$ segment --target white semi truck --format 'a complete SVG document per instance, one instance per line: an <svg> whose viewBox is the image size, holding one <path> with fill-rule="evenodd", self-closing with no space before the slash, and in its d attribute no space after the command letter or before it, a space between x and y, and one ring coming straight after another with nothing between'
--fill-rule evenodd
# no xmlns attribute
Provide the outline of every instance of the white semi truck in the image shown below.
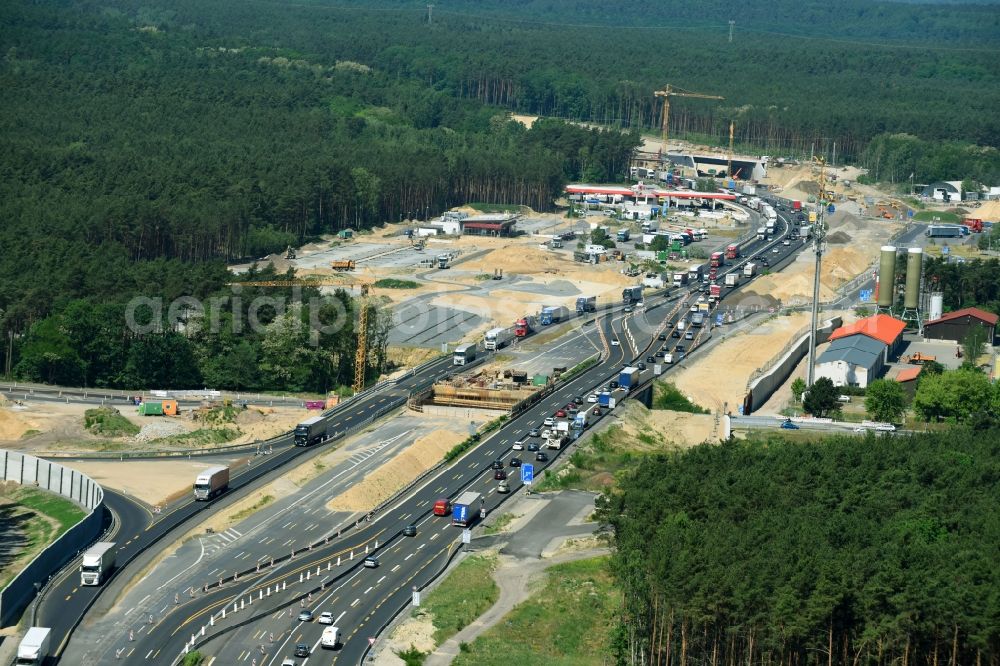
<svg viewBox="0 0 1000 666"><path fill-rule="evenodd" d="M205 470L197 476L194 486L194 495L196 500L208 500L225 491L228 487L230 476L230 471L228 467L224 466L216 466Z"/></svg>
<svg viewBox="0 0 1000 666"><path fill-rule="evenodd" d="M94 545L83 554L80 570L82 586L99 586L106 580L108 575L115 565L116 555L115 548L117 543L111 542L99 542Z"/></svg>

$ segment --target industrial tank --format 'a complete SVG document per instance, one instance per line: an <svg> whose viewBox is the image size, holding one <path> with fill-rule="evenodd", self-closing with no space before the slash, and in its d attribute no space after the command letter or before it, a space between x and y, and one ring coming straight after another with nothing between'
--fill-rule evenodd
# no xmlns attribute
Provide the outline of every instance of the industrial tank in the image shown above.
<svg viewBox="0 0 1000 666"><path fill-rule="evenodd" d="M878 278L878 290L877 305L883 308L887 308L893 306L893 297L895 276L896 246L881 246L881 251Z"/></svg>
<svg viewBox="0 0 1000 666"><path fill-rule="evenodd" d="M929 308L927 320L932 321L940 319L943 313L943 293L939 292L930 294Z"/></svg>
<svg viewBox="0 0 1000 666"><path fill-rule="evenodd" d="M908 249L906 279L904 297L904 308L910 310L917 310L919 303L919 296L922 268L922 261L923 253L922 248L916 247Z"/></svg>

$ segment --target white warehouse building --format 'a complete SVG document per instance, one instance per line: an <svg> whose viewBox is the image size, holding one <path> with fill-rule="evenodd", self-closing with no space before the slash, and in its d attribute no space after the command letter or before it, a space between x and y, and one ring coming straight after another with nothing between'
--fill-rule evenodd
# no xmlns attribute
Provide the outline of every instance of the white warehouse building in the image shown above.
<svg viewBox="0 0 1000 666"><path fill-rule="evenodd" d="M887 345L866 335L857 334L833 340L825 351L817 358L816 377L826 377L832 381L835 386L847 386L866 387L872 381L879 378L885 370L884 358Z"/></svg>

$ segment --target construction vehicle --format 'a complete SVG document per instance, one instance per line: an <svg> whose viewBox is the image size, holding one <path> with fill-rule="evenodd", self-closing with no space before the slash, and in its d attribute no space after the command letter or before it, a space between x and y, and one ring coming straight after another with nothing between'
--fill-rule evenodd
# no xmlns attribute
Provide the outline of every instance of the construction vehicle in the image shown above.
<svg viewBox="0 0 1000 666"><path fill-rule="evenodd" d="M291 260L296 259L296 250L290 245L286 247L285 258L287 260Z"/></svg>
<svg viewBox="0 0 1000 666"><path fill-rule="evenodd" d="M494 280L501 280L503 276L503 270L500 268L496 268L493 273L492 278Z"/></svg>
<svg viewBox="0 0 1000 666"><path fill-rule="evenodd" d="M920 352L915 352L914 354L904 357L904 363L919 365L928 362L936 361L936 356L932 355L924 354Z"/></svg>
<svg viewBox="0 0 1000 666"><path fill-rule="evenodd" d="M331 268L336 271L352 271L356 269L356 264L354 260L337 260L331 262Z"/></svg>

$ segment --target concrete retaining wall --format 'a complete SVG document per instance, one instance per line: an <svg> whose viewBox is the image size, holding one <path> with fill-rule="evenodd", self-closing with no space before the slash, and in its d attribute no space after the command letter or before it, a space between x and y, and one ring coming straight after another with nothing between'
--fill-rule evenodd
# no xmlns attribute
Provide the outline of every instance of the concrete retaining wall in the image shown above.
<svg viewBox="0 0 1000 666"><path fill-rule="evenodd" d="M0 450L0 478L58 494L82 506L88 511L88 515L40 553L0 592L0 628L15 623L23 610L36 595L36 582L40 590L55 573L97 539L103 529L104 519L104 491L95 481L80 472L53 462L18 452Z"/></svg>
<svg viewBox="0 0 1000 666"><path fill-rule="evenodd" d="M760 408L789 377L797 365L808 354L810 334L806 333L793 342L786 352L750 383L747 394L744 400L744 414L748 415ZM817 345L826 342L834 330L842 325L842 318L835 317L820 324L817 330Z"/></svg>

